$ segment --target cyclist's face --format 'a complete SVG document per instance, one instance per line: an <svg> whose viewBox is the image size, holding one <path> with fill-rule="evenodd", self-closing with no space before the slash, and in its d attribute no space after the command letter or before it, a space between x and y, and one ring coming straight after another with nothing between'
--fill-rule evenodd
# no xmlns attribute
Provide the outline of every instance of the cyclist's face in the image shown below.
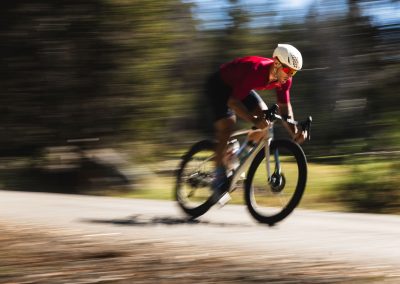
<svg viewBox="0 0 400 284"><path fill-rule="evenodd" d="M279 83L283 84L287 82L286 81L290 78L290 75L285 72L284 72L282 64L279 68L278 66L277 73L277 78L279 82Z"/></svg>
<svg viewBox="0 0 400 284"><path fill-rule="evenodd" d="M277 77L278 81L282 84L286 83L287 80L295 75L296 71L284 65L276 58L277 73Z"/></svg>
<svg viewBox="0 0 400 284"><path fill-rule="evenodd" d="M287 80L295 75L297 71L291 68L281 64L279 68L278 69L278 81L282 84L286 83Z"/></svg>

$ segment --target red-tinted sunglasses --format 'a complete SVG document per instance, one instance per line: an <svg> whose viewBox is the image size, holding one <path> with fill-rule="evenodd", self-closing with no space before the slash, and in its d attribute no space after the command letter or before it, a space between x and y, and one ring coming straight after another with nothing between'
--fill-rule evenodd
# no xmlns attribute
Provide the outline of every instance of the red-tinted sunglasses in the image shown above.
<svg viewBox="0 0 400 284"><path fill-rule="evenodd" d="M282 69L284 73L288 74L290 76L294 76L296 74L297 70L295 70L289 67L284 67L286 66L282 65Z"/></svg>

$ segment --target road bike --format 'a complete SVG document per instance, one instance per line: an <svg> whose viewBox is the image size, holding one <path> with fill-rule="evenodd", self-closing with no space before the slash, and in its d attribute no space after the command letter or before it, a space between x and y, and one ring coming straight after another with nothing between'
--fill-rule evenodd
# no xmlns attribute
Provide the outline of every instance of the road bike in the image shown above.
<svg viewBox="0 0 400 284"><path fill-rule="evenodd" d="M215 168L215 150L216 142L211 140L203 140L195 143L182 158L176 177L175 199L184 212L194 219L204 214L217 203L224 204L229 200L229 196L242 184L244 185L244 198L249 212L259 222L272 225L282 220L290 214L300 202L306 186L307 176L307 161L303 150L295 141L273 138L272 126L268 133L255 145L250 149L245 157L239 160L239 164L228 172L228 191L222 195L211 189ZM265 112L265 118L273 123L279 120L291 124L299 126L301 130L306 130L310 139L312 116L303 122L297 122L288 117L278 116L278 106L274 105ZM250 132L255 130L250 129L235 132L231 136L228 144L234 143L238 140L242 141L242 146L246 141Z"/></svg>

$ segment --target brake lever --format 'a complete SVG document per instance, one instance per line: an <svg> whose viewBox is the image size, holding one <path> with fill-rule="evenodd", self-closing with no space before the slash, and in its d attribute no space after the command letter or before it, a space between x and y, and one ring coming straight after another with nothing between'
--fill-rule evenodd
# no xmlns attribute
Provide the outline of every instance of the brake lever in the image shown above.
<svg viewBox="0 0 400 284"><path fill-rule="evenodd" d="M311 130L312 116L309 116L307 120L307 137L309 142L311 139Z"/></svg>
<svg viewBox="0 0 400 284"><path fill-rule="evenodd" d="M310 142L311 138L311 126L312 118L313 117L309 116L306 121L300 123L300 124L302 131L307 131L307 138Z"/></svg>

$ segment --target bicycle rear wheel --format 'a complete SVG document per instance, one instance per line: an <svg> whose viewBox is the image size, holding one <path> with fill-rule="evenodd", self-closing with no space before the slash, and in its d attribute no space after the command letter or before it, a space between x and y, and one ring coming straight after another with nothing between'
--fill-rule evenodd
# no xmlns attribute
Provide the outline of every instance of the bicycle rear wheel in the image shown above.
<svg viewBox="0 0 400 284"><path fill-rule="evenodd" d="M248 174L245 184L245 199L248 210L255 219L262 223L272 225L280 221L289 215L299 203L305 189L307 177L307 162L303 151L299 145L289 140L273 140L270 145L270 157L269 161L271 168L272 175L270 180L268 180L267 171L267 162L265 158L265 151L260 151L251 165Z"/></svg>
<svg viewBox="0 0 400 284"><path fill-rule="evenodd" d="M211 187L214 176L215 168L215 142L208 140L203 140L193 145L186 155L184 155L179 169L177 175L175 194L175 198L184 212L194 218L196 218L206 213L216 202Z"/></svg>

